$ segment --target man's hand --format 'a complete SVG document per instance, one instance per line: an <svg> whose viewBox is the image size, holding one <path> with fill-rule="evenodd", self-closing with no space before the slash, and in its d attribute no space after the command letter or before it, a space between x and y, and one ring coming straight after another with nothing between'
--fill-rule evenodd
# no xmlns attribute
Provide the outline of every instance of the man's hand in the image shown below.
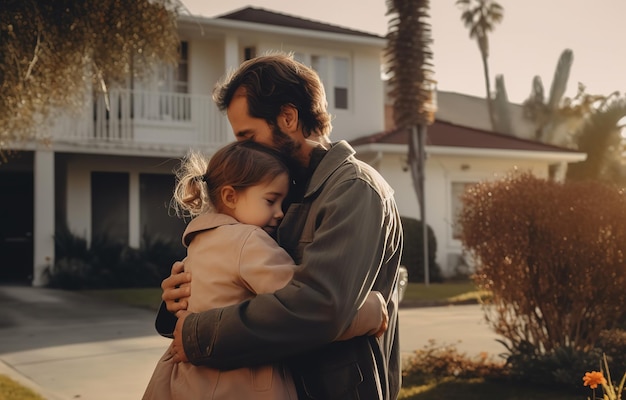
<svg viewBox="0 0 626 400"><path fill-rule="evenodd" d="M173 333L174 337L172 345L173 359L174 362L189 362L189 361L184 351L182 336L182 330L185 318L191 313L185 310L181 310L176 313L178 319Z"/></svg>
<svg viewBox="0 0 626 400"><path fill-rule="evenodd" d="M381 337L386 331L388 329L389 319L388 311L385 304L383 298L382 317L382 321L381 326L380 326L378 331L373 334L377 338ZM382 296L379 292L378 294L381 298L382 299Z"/></svg>
<svg viewBox="0 0 626 400"><path fill-rule="evenodd" d="M162 299L166 304L167 310L172 313L176 313L182 310L186 310L188 306L188 299L190 295L190 290L191 274L188 272L184 272L184 265L182 261L178 261L173 264L170 276L163 280L161 287L163 291L162 295Z"/></svg>

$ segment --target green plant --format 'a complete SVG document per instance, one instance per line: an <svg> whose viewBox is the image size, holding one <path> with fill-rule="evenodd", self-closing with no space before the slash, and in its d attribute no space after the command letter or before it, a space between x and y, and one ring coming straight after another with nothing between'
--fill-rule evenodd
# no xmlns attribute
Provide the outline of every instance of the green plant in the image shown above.
<svg viewBox="0 0 626 400"><path fill-rule="evenodd" d="M617 386L612 380L606 355L604 353L600 371L596 371L586 372L583 378L583 382L584 386L589 386L592 391L593 396L593 400L597 399L596 398L595 390L600 384L603 390L603 400L622 400L622 395L626 381L626 372ZM606 374L606 379L604 375L604 374Z"/></svg>
<svg viewBox="0 0 626 400"><path fill-rule="evenodd" d="M626 331L620 328L618 329L606 330L601 332L597 347L601 349L604 354L608 354L608 360L613 366L613 370L618 377L626 373Z"/></svg>
<svg viewBox="0 0 626 400"><path fill-rule="evenodd" d="M414 352L406 361L403 370L403 385L409 386L414 385L420 385L445 380L446 378L463 379L481 378L486 379L504 379L508 374L503 362L496 362L485 353L481 353L478 357L470 357L458 351L454 345L439 345L432 339L423 348Z"/></svg>
<svg viewBox="0 0 626 400"><path fill-rule="evenodd" d="M587 351L577 350L570 347L561 347L545 353L539 351L529 343L525 343L515 348L508 347L507 365L509 369L511 380L523 384L531 384L546 387L559 387L569 392L580 393L580 389L577 380L581 369L588 369L596 365L602 353L599 349L595 349ZM506 347L506 342L502 342Z"/></svg>
<svg viewBox="0 0 626 400"><path fill-rule="evenodd" d="M475 282L479 288L490 291L492 295L491 303L485 308L487 318L497 333L504 337L513 357L523 357L530 362L516 362L530 374L534 363L548 360L566 362L579 354L593 351L597 346L602 332L614 329L619 321L623 320L626 310L623 305L626 300L626 270L623 265L626 252L626 195L615 187L596 182L570 182L562 183L540 179L528 173L516 173L498 181L480 183L471 187L463 196L463 207L459 219L462 229L462 241L477 263Z"/></svg>
<svg viewBox="0 0 626 400"><path fill-rule="evenodd" d="M409 282L424 282L424 275L423 234L422 221L406 217L401 217L404 235L404 243L401 264L407 267L409 275ZM432 229L429 225L427 228L428 236L429 274L429 278L430 282L442 282L443 280L440 266L436 263L437 241Z"/></svg>
<svg viewBox="0 0 626 400"><path fill-rule="evenodd" d="M53 287L73 290L81 289L145 287L158 287L164 277L168 275L173 262L182 259L185 254L185 250L180 244L158 238L144 233L140 249L132 248L105 235L94 238L89 247L86 240L72 234L67 228L63 227L56 232L55 239L56 259L52 267L45 270L49 287Z"/></svg>

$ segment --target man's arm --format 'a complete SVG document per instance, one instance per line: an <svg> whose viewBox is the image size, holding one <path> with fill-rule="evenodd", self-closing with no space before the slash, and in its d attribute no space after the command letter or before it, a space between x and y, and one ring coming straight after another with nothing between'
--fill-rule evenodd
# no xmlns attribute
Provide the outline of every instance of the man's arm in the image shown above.
<svg viewBox="0 0 626 400"><path fill-rule="evenodd" d="M370 291L384 258L386 238L388 232L384 201L377 192L362 180L354 179L339 184L322 199L318 199L323 204L316 214L317 224L312 241L305 247L301 264L296 270L294 280L284 288L272 294L260 295L241 304L189 315L182 322L182 339L186 355L192 363L225 369L270 362L315 348L335 340L345 330Z"/></svg>

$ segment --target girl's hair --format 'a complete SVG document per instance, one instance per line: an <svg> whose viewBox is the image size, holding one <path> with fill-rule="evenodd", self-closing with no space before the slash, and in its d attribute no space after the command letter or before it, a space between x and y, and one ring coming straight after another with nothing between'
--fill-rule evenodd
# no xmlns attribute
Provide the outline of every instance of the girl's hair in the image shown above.
<svg viewBox="0 0 626 400"><path fill-rule="evenodd" d="M256 118L262 118L271 125L276 125L277 118L284 106L289 105L294 107L298 110L299 118L305 138L313 134L317 136L328 136L332 128L330 115L327 110L327 102L323 85L318 75L314 70L295 60L291 54L279 52L274 52L245 61L237 69L226 77L224 81L217 84L213 92L213 98L220 110L225 111L230 104L237 90L241 87L245 87L249 116Z"/></svg>
<svg viewBox="0 0 626 400"><path fill-rule="evenodd" d="M281 155L272 149L251 141L244 141L231 143L220 149L208 160L205 156L196 151L192 151L187 154L176 171L176 183L171 206L179 217L193 217L209 211L215 211L221 204L220 192L222 187L230 185L237 191L272 180L279 175L285 173L290 174L287 166L281 159Z"/></svg>

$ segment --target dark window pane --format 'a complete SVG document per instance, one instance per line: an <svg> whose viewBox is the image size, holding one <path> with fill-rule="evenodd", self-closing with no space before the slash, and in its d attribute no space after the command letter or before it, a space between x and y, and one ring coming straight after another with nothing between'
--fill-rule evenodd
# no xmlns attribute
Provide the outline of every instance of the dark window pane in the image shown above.
<svg viewBox="0 0 626 400"><path fill-rule="evenodd" d="M173 191L175 180L174 175L158 174L140 174L140 224L142 231L142 235L146 234L152 239L159 239L176 243L180 243L182 234L186 225L184 221L176 216L169 206Z"/></svg>
<svg viewBox="0 0 626 400"><path fill-rule="evenodd" d="M123 244L128 244L129 234L129 175L125 173L99 172L92 172L91 177L92 231L92 238L103 236Z"/></svg>
<svg viewBox="0 0 626 400"><path fill-rule="evenodd" d="M335 108L338 109L347 109L348 107L348 92L347 88L334 87Z"/></svg>

